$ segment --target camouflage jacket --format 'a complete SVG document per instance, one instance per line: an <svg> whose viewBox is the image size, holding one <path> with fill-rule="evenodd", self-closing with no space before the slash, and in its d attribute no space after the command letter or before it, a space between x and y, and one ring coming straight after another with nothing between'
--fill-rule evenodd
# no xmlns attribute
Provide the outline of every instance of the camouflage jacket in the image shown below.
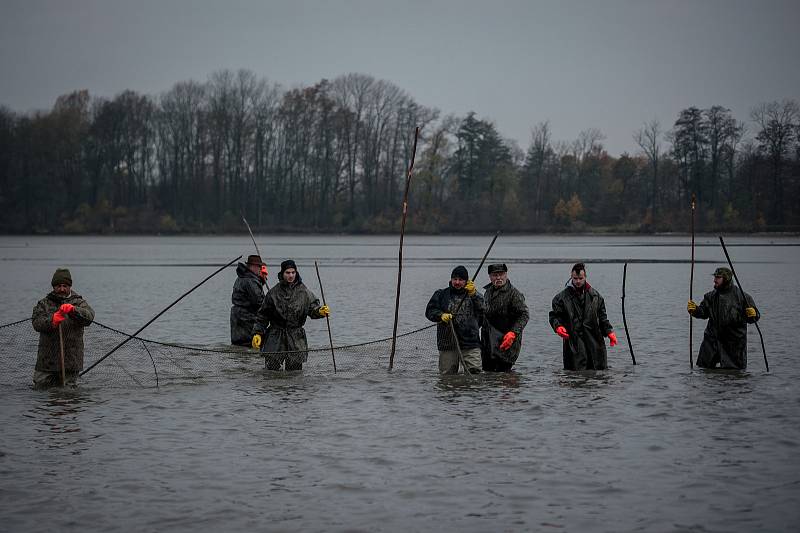
<svg viewBox="0 0 800 533"><path fill-rule="evenodd" d="M437 335L437 348L442 351L455 350L455 345L452 338L452 334L449 326L441 321L441 314L446 313L455 313L457 307L459 309L453 323L459 342L459 347L464 349L479 348L480 344L479 328L483 318L483 310L484 304L482 296L476 292L472 297L468 297L465 289L456 290L451 285L446 288L437 290L432 296L426 307L426 317L433 322L438 322Z"/></svg>
<svg viewBox="0 0 800 533"><path fill-rule="evenodd" d="M746 318L745 307L755 307L752 297L736 286L729 284L725 287L713 290L705 294L693 315L696 319L709 319L697 359L697 366L713 368L718 362L721 368L730 368L745 369L747 365L747 324L756 323L760 318L760 314L757 310L755 318Z"/></svg>
<svg viewBox="0 0 800 533"><path fill-rule="evenodd" d="M323 318L319 313L320 305L319 301L311 291L300 281L291 285L282 280L271 288L265 296L257 314L252 333L263 335L261 351L266 352L301 352L303 361L307 361L307 341L304 327L307 317L314 319Z"/></svg>
<svg viewBox="0 0 800 533"><path fill-rule="evenodd" d="M94 311L80 295L74 292L65 297L52 292L34 306L32 317L33 329L40 333L36 366L36 371L53 372L60 372L60 349L59 330L52 325L52 317L62 304L67 303L74 305L74 309L61 324L64 342L64 361L65 371L69 373L76 373L83 369L84 355L84 347L83 334L84 328L90 325L94 318Z"/></svg>
<svg viewBox="0 0 800 533"><path fill-rule="evenodd" d="M606 309L603 297L587 283L586 290L579 292L570 284L553 298L552 309L549 314L549 322L554 331L560 326L564 327L569 335L570 339L563 339L563 348L562 352L564 368L570 370L607 369L607 352L604 339L613 329L607 317Z"/></svg>
<svg viewBox="0 0 800 533"><path fill-rule="evenodd" d="M529 311L523 294L508 281L502 287L496 288L491 283L485 286L484 301L485 314L481 331L482 351L483 356L498 359L512 363L516 361L521 350L522 332L529 319ZM513 332L517 335L514 342L508 350L502 351L498 348L506 332Z"/></svg>
<svg viewBox="0 0 800 533"><path fill-rule="evenodd" d="M239 263L236 270L237 278L234 284L231 299L233 304L230 312L231 344L251 346L252 332L258 310L264 297L263 288L264 282L260 276L254 273L244 263Z"/></svg>

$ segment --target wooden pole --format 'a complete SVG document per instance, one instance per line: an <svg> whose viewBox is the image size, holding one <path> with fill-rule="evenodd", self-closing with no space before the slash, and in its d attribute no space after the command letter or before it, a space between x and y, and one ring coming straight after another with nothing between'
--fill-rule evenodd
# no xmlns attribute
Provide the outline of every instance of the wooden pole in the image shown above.
<svg viewBox="0 0 800 533"><path fill-rule="evenodd" d="M63 333L62 325L60 322L58 326L60 349L60 356L61 378L61 386L64 387L66 382L65 379L65 355Z"/></svg>
<svg viewBox="0 0 800 533"><path fill-rule="evenodd" d="M158 318L175 305L181 300L206 282L220 272L243 257L240 255L221 267L183 294L151 319L134 333L130 335L124 340L90 366L79 373L81 377L88 372L98 364L108 357L125 344L132 339Z"/></svg>
<svg viewBox="0 0 800 533"><path fill-rule="evenodd" d="M337 371L336 366L335 356L333 343L332 338L331 328L330 321L328 315L324 318L326 319L330 345L332 358L333 362L334 374ZM314 263L320 288L321 298L322 296L323 305L327 305L325 298L324 291L318 266L316 259Z"/></svg>
<svg viewBox="0 0 800 533"><path fill-rule="evenodd" d="M256 251L259 256L264 262L264 259L260 252L255 239L252 231L248 223L242 214L242 219L247 228L253 242ZM264 280L264 284L267 290L269 290L269 286L267 282L266 277Z"/></svg>
<svg viewBox="0 0 800 533"><path fill-rule="evenodd" d="M735 280L744 297L744 290L737 276L723 239L720 235L719 239L731 270ZM761 331L758 322L754 323L759 334L766 371L769 372L769 366L766 354L765 346L762 332ZM758 312L754 302L753 306L757 313ZM747 303L745 299L745 305Z"/></svg>
<svg viewBox="0 0 800 533"><path fill-rule="evenodd" d="M636 363L633 346L630 337L626 318L625 307L626 288L626 284L627 268L628 264L627 261L624 265L623 272L622 297L622 315L625 332L629 347L633 365L636 365Z"/></svg>
<svg viewBox="0 0 800 533"><path fill-rule="evenodd" d="M696 198L695 194L693 192L691 199L691 258L690 281L690 292L689 299L693 300L693 281L695 258L695 220ZM693 369L693 318L690 314L689 319L689 351L690 369Z"/></svg>
<svg viewBox="0 0 800 533"><path fill-rule="evenodd" d="M402 273L402 263L403 251L404 233L408 207L408 197L420 129L416 127L410 163L407 172L405 190L403 199L399 250L398 255L399 262L396 292L396 300L391 348L389 366L389 370L393 369L393 364L396 346L397 327L398 325L400 296Z"/></svg>

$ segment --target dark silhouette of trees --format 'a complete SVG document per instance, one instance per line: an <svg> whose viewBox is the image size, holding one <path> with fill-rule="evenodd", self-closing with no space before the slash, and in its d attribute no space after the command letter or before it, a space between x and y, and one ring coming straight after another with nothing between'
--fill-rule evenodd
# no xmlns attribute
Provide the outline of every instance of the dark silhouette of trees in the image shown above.
<svg viewBox="0 0 800 533"><path fill-rule="evenodd" d="M641 152L615 157L605 152L601 130L585 129L573 140L554 140L549 121L532 127L530 143L524 151L503 137L491 121L470 114L440 117L439 110L424 107L393 83L356 73L286 90L245 70L220 70L203 82L183 80L156 97L125 90L111 99L91 97L85 89L60 96L51 110L22 114L0 106L0 231L21 233L202 232L242 231L241 215L261 231L316 231L391 232L397 229L406 169L411 155L414 127L422 126L411 190L409 231L687 231L689 195L696 193L699 201L699 228L747 231L797 229L800 222L800 111L795 101L761 103L751 112L749 128L723 106L681 109L671 130L665 134L656 119L646 123L633 136Z"/></svg>

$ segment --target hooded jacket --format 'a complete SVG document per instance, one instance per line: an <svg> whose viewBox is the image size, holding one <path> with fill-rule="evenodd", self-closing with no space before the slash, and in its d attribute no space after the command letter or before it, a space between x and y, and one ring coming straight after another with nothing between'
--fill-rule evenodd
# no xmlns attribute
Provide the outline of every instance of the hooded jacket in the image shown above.
<svg viewBox="0 0 800 533"><path fill-rule="evenodd" d="M264 282L261 276L252 272L245 263L239 263L236 270L237 278L234 284L231 299L232 305L230 312L231 344L249 346L252 338L252 332L258 310L264 297L263 288Z"/></svg>
<svg viewBox="0 0 800 533"><path fill-rule="evenodd" d="M604 339L613 329L607 317L603 296L586 282L583 290L576 289L570 280L565 288L553 298L552 309L549 314L549 322L554 331L560 326L564 327L569 335L570 339L563 339L563 347L562 351L564 370L607 369L607 352Z"/></svg>
<svg viewBox="0 0 800 533"><path fill-rule="evenodd" d="M698 319L709 319L697 359L697 367L713 368L718 363L723 368L745 369L747 365L747 325L757 322L760 318L760 313L756 309L756 316L752 318L746 317L745 307L755 307L752 297L728 281L724 286L706 293L692 316Z"/></svg>
<svg viewBox="0 0 800 533"><path fill-rule="evenodd" d="M449 325L441 321L441 314L446 313L453 314L458 307L458 312L454 317L454 328L459 341L459 347L463 349L480 348L480 325L483 320L484 304L483 297L476 291L474 295L469 298L466 289L455 289L450 285L446 288L437 290L432 296L427 305L425 315L430 321L438 323L437 332L437 349L441 351L456 350Z"/></svg>

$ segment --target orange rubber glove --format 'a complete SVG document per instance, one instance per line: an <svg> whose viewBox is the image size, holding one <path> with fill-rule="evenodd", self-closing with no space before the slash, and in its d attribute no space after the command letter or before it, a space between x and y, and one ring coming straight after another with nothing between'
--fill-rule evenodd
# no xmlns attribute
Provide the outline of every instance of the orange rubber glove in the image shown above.
<svg viewBox="0 0 800 533"><path fill-rule="evenodd" d="M608 338L610 339L610 346L612 347L616 345L618 341L617 342L617 337L615 333L613 331L608 334Z"/></svg>
<svg viewBox="0 0 800 533"><path fill-rule="evenodd" d="M74 305L67 303L65 303L61 305L59 309L63 314L67 315L71 313L74 309Z"/></svg>
<svg viewBox="0 0 800 533"><path fill-rule="evenodd" d="M569 339L569 335L566 330L564 326L558 326L555 331L557 335L565 339Z"/></svg>
<svg viewBox="0 0 800 533"><path fill-rule="evenodd" d="M58 328L59 324L65 320L67 317L60 309L54 313L52 320L52 324L54 329Z"/></svg>
<svg viewBox="0 0 800 533"><path fill-rule="evenodd" d="M261 269L261 275L262 279L266 280L268 276L268 272L267 267L265 264L262 264Z"/></svg>
<svg viewBox="0 0 800 533"><path fill-rule="evenodd" d="M505 351L509 349L512 345L516 338L516 334L513 332L508 332L504 335L502 343L499 345L500 350Z"/></svg>

